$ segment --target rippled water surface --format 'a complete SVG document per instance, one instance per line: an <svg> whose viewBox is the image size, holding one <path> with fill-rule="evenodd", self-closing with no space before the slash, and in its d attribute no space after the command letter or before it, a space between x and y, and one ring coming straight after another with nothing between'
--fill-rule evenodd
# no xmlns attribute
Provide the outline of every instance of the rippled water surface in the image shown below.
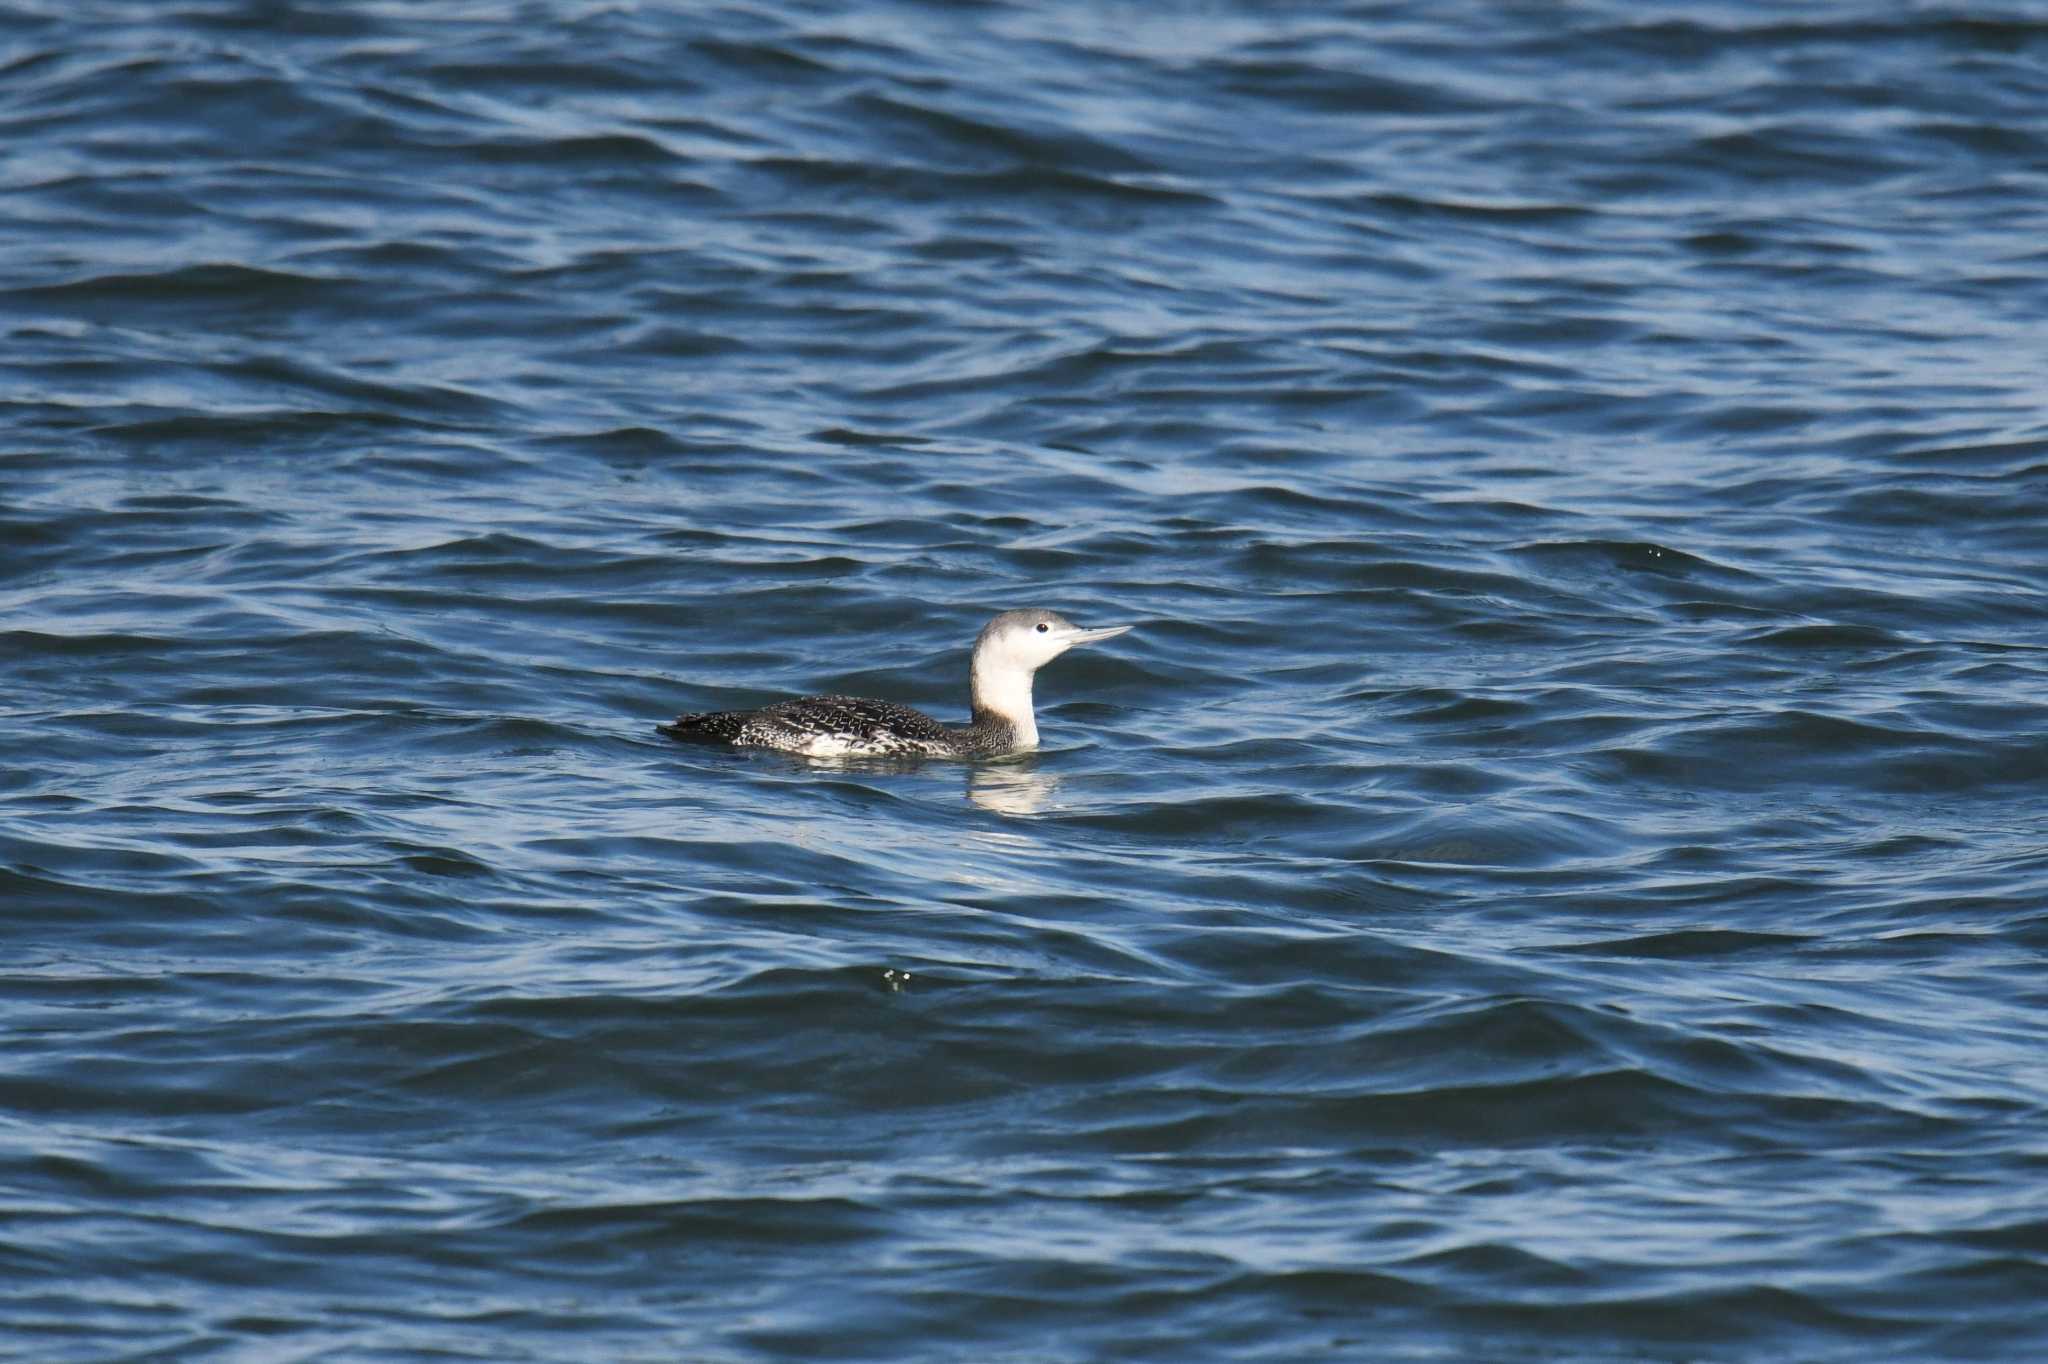
<svg viewBox="0 0 2048 1364"><path fill-rule="evenodd" d="M29 3L0 10L0 1026L0 1357L53 1360L2023 1360L2048 1355L2048 24L2038 6L1961 4L736 4ZM667 744L653 727L676 713L844 690L963 715L967 643L992 611L1024 605L1136 628L1040 674L1042 752L996 763L836 764Z"/></svg>

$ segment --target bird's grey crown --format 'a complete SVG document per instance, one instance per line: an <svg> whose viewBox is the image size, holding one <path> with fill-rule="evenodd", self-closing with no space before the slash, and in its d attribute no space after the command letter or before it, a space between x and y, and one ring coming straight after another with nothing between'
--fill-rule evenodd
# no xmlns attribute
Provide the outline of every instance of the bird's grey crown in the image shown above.
<svg viewBox="0 0 2048 1364"><path fill-rule="evenodd" d="M1053 629L1071 630L1076 628L1073 623L1058 613L1043 609L1020 609L1002 612L990 620L976 636L976 649L978 653L984 644L997 636L1013 630L1021 632L1035 631L1038 625L1044 624Z"/></svg>

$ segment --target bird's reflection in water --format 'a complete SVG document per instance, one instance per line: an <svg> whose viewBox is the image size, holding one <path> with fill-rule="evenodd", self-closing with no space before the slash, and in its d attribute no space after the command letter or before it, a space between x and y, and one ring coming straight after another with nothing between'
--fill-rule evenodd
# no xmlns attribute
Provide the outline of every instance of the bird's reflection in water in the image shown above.
<svg viewBox="0 0 2048 1364"><path fill-rule="evenodd" d="M968 770L966 798L975 805L998 815L1023 816L1041 813L1051 805L1060 785L1060 778L1052 772L1041 770L1037 755L1026 755L1015 758L974 764Z"/></svg>
<svg viewBox="0 0 2048 1364"><path fill-rule="evenodd" d="M1036 752L959 764L915 758L834 757L818 758L761 750L756 756L762 763L787 773L814 776L821 772L855 775L903 777L930 774L951 767L964 766L967 800L978 807L1004 816L1029 816L1053 808L1062 779L1052 771L1041 770L1040 757Z"/></svg>

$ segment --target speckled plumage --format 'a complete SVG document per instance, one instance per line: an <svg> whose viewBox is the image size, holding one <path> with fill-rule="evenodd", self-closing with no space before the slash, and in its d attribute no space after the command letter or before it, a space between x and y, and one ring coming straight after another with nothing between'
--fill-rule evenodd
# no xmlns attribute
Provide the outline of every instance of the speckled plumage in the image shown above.
<svg viewBox="0 0 2048 1364"><path fill-rule="evenodd" d="M658 731L677 740L769 748L814 757L987 757L1036 747L1039 738L1032 706L1032 679L1036 669L1071 647L1124 633L1130 626L1084 629L1047 610L1016 610L997 615L977 636L970 669L972 720L968 727L952 728L915 709L888 701L840 695L810 696L783 701L755 710L684 714Z"/></svg>
<svg viewBox="0 0 2048 1364"><path fill-rule="evenodd" d="M785 700L757 710L684 714L659 731L679 740L763 747L813 756L958 757L1009 751L1011 727L996 719L962 729L951 728L918 710L888 701L840 695L824 695Z"/></svg>

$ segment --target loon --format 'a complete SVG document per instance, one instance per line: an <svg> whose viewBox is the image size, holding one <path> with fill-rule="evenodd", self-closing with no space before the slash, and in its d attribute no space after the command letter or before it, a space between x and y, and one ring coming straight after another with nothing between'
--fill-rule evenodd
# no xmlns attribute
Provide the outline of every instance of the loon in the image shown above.
<svg viewBox="0 0 2048 1364"><path fill-rule="evenodd" d="M993 618L977 636L971 660L971 723L963 728L948 727L916 709L886 701L840 695L813 696L782 701L757 710L684 714L658 732L678 740L770 748L811 757L962 757L995 756L1037 748L1039 736L1031 703L1034 672L1072 647L1120 635L1133 627L1081 628L1048 609L1006 611Z"/></svg>

